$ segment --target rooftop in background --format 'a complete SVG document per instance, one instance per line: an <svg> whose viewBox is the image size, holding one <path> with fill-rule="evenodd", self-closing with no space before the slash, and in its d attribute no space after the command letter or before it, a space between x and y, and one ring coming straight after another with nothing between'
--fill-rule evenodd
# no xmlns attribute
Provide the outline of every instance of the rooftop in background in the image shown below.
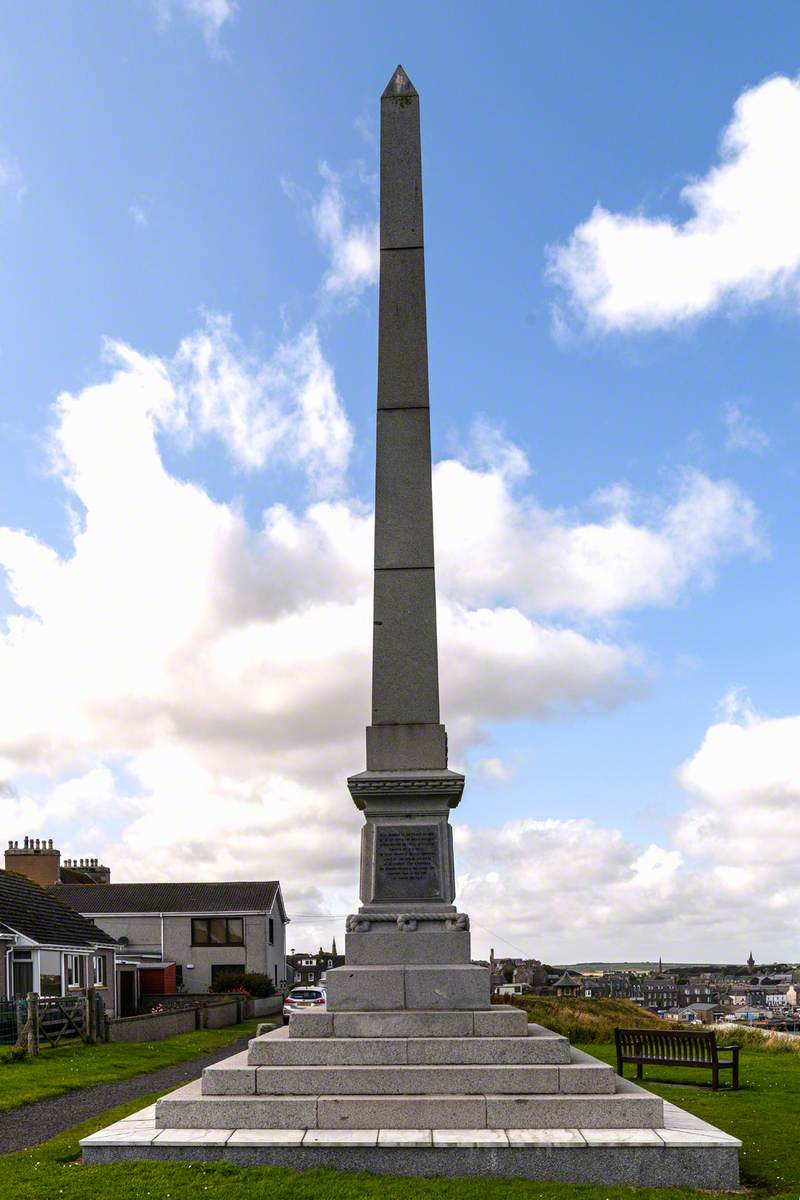
<svg viewBox="0 0 800 1200"><path fill-rule="evenodd" d="M60 882L80 884L91 883L110 884L110 870L96 858L66 859L61 865L60 852L53 844L53 840L26 836L21 846L18 841L9 839L5 855L5 869L25 876L44 887Z"/></svg>
<svg viewBox="0 0 800 1200"><path fill-rule="evenodd" d="M105 945L116 946L116 940L69 905L61 894L43 888L26 876L0 869L0 931L5 927L41 945L54 945L74 947Z"/></svg>
<svg viewBox="0 0 800 1200"><path fill-rule="evenodd" d="M235 882L118 883L114 884L57 884L50 889L51 893L84 912L98 913L227 912L269 912L277 897L282 915L286 920L278 881Z"/></svg>

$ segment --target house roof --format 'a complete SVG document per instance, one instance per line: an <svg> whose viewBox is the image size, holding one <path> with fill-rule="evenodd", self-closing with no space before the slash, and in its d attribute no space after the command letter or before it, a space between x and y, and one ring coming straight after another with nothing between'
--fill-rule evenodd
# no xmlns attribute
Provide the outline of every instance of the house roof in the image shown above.
<svg viewBox="0 0 800 1200"><path fill-rule="evenodd" d="M39 944L86 948L102 945L116 946L116 940L60 898L24 876L0 869L0 923Z"/></svg>
<svg viewBox="0 0 800 1200"><path fill-rule="evenodd" d="M61 866L59 872L59 879L62 884L87 884L95 882L91 876L82 870L69 867Z"/></svg>
<svg viewBox="0 0 800 1200"><path fill-rule="evenodd" d="M121 883L111 884L53 885L50 891L80 911L94 914L153 913L179 912L184 913L270 911L277 895L284 921L285 916L278 881L262 881L256 882L234 881L233 882Z"/></svg>

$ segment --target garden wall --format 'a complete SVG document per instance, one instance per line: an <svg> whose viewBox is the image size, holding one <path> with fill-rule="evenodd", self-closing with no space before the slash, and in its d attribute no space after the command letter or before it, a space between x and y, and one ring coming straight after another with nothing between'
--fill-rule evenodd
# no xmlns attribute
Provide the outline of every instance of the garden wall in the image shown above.
<svg viewBox="0 0 800 1200"><path fill-rule="evenodd" d="M206 999L194 1003L189 999L179 1007L171 1008L167 1011L141 1014L122 1018L108 1018L107 1023L107 1036L109 1041L145 1042L161 1040L178 1034L190 1032L204 1028L220 1028L236 1023L249 1015L248 1010L250 998L245 996L222 997L211 999ZM174 1002L175 996L167 997Z"/></svg>

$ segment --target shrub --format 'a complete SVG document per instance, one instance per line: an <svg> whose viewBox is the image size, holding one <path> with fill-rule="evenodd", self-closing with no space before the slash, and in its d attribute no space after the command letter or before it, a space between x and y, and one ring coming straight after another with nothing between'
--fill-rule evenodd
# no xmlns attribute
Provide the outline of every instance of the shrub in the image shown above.
<svg viewBox="0 0 800 1200"><path fill-rule="evenodd" d="M274 992L274 985L266 974L254 973L226 972L218 975L211 985L209 991L216 993L244 992L253 997L260 998L272 996Z"/></svg>

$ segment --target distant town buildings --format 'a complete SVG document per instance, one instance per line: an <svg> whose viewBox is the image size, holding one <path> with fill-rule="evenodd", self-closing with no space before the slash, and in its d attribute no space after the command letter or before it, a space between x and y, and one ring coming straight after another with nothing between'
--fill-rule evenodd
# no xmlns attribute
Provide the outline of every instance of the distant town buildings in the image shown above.
<svg viewBox="0 0 800 1200"><path fill-rule="evenodd" d="M496 958L492 949L490 962L493 991L502 994L537 993L564 996L604 997L628 999L646 1009L682 1022L712 1023L721 1019L766 1020L792 1015L795 1009L800 1009L800 967L774 963L767 971L758 969L751 950L745 965L702 969L674 966L664 969L660 958L657 970L610 970L582 974L576 970L549 966L535 959Z"/></svg>
<svg viewBox="0 0 800 1200"><path fill-rule="evenodd" d="M321 946L316 954L303 952L296 953L293 948L287 957L287 966L289 970L289 982L296 986L301 984L316 985L323 981L327 971L345 965L345 957L337 952L336 942L334 937L330 951L325 951Z"/></svg>

